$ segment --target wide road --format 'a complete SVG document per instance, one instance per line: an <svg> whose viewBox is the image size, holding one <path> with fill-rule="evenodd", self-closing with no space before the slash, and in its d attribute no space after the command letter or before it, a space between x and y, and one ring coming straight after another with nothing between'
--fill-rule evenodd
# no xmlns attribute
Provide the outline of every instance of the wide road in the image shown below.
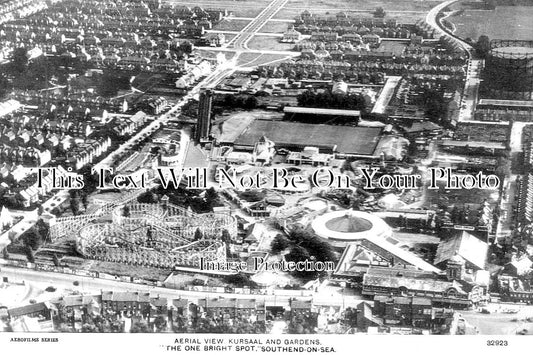
<svg viewBox="0 0 533 355"><path fill-rule="evenodd" d="M194 301L208 297L217 297L247 299L253 298L266 300L265 301L268 306L288 306L290 299L296 297L299 299L313 299L314 304L328 306L337 306L354 307L362 301L360 296L337 294L331 294L330 292L316 293L312 296L278 295L255 295L200 292L196 291L176 290L163 287L157 287L112 280L65 274L31 270L27 269L2 266L0 269L0 277L8 277L10 282L18 282L23 281L27 283L35 283L42 287L53 286L57 288L76 289L84 293L98 293L102 291L129 291L148 292L157 297L157 295L171 299L182 297ZM73 281L79 281L78 287L73 285Z"/></svg>
<svg viewBox="0 0 533 355"><path fill-rule="evenodd" d="M288 0L274 0L269 4L248 24L228 43L228 47L237 49L244 50L248 49L247 44L260 29L284 6L285 6Z"/></svg>

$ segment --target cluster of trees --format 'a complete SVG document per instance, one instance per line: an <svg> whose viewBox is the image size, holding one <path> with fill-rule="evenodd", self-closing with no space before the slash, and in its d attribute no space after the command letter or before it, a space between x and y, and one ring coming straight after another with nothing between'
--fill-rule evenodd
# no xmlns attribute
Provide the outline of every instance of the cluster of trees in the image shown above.
<svg viewBox="0 0 533 355"><path fill-rule="evenodd" d="M123 324L120 320L109 317L104 317L100 315L93 315L89 313L84 315L84 321L82 325L82 333L121 333L124 329ZM64 329L65 325L64 323L65 319L63 317L61 321L60 321Z"/></svg>
<svg viewBox="0 0 533 355"><path fill-rule="evenodd" d="M246 287L255 288L259 285L252 280L248 274L240 273L236 273L238 274L232 274L224 277L224 281L229 284L231 284L236 287Z"/></svg>
<svg viewBox="0 0 533 355"><path fill-rule="evenodd" d="M290 250L285 256L285 260L296 262L310 260L321 262L335 261L336 257L332 246L321 238L302 228L298 228L293 230L286 236L279 234L275 237L271 244L271 253L278 254L286 250ZM304 271L302 272L295 272L295 276L301 277L305 279L315 278L324 274L324 272L310 271Z"/></svg>
<svg viewBox="0 0 533 355"><path fill-rule="evenodd" d="M318 92L307 90L297 96L298 106L307 107L341 109L366 111L367 105L365 98L359 94L352 94L348 95L342 94L334 94L330 91Z"/></svg>
<svg viewBox="0 0 533 355"><path fill-rule="evenodd" d="M437 123L444 123L447 110L447 105L444 100L443 96L440 90L436 90L428 88L424 88L421 99L425 108L425 112L428 117L433 121Z"/></svg>
<svg viewBox="0 0 533 355"><path fill-rule="evenodd" d="M221 106L227 108L240 108L250 110L257 108L258 104L258 101L256 97L251 95L241 95L225 94L221 99L217 99L215 103L217 106Z"/></svg>
<svg viewBox="0 0 533 355"><path fill-rule="evenodd" d="M7 94L13 88L24 90L36 90L43 89L49 86L49 81L54 77L59 80L58 84L66 84L67 76L65 72L59 69L53 58L42 56L29 61L28 49L21 47L13 50L11 61L0 68L0 73L1 90L0 94Z"/></svg>
<svg viewBox="0 0 533 355"><path fill-rule="evenodd" d="M98 94L104 97L111 97L116 96L119 90L131 90L130 76L128 75L120 74L114 71L105 70L100 78L99 83L97 89Z"/></svg>
<svg viewBox="0 0 533 355"><path fill-rule="evenodd" d="M160 199L158 195L155 192L151 191L147 191L143 193L137 198L137 201L140 203L146 203L151 204L158 203Z"/></svg>
<svg viewBox="0 0 533 355"><path fill-rule="evenodd" d="M193 323L192 330L193 333L212 333L235 334L264 334L266 330L265 324L261 322L250 322L249 320L236 318L231 320L216 320L212 317L208 316L204 318L199 318Z"/></svg>
<svg viewBox="0 0 533 355"><path fill-rule="evenodd" d="M218 192L212 187L204 191L194 189L188 189L180 187L177 189L164 189L161 185L155 190L138 197L144 201L156 201L146 203L154 203L161 198L158 196L167 195L169 198L169 202L173 204L182 206L186 208L189 208L196 213L205 213L212 212L214 207L222 205Z"/></svg>
<svg viewBox="0 0 533 355"><path fill-rule="evenodd" d="M70 208L74 216L80 214L81 205L82 206L86 209L87 209L88 205L88 195L87 191L81 190L69 190L70 196Z"/></svg>
<svg viewBox="0 0 533 355"><path fill-rule="evenodd" d="M384 7L377 7L373 13L373 16L377 18L384 18L386 14L386 13L383 8Z"/></svg>
<svg viewBox="0 0 533 355"><path fill-rule="evenodd" d="M288 328L288 332L292 334L310 334L315 333L315 329L317 325L316 317L309 315L298 314L291 318Z"/></svg>
<svg viewBox="0 0 533 355"><path fill-rule="evenodd" d="M17 209L24 209L24 200L23 198L19 193L13 194L10 193L8 188L3 188L5 187L0 186L0 205L5 206L8 208ZM12 187L16 185L14 185L4 181L7 185Z"/></svg>

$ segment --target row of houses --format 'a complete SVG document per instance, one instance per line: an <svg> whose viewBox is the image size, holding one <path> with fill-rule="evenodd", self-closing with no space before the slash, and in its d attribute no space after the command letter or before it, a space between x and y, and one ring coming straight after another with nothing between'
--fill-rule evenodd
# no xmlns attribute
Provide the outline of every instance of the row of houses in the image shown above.
<svg viewBox="0 0 533 355"><path fill-rule="evenodd" d="M20 197L20 201L25 207L29 207L33 204L38 202L40 198L48 195L54 188L54 184L51 173L46 173L41 182L39 187L37 173L26 170L27 175L15 185L8 185L9 191L8 195L14 195ZM66 155L65 164L67 167L71 167L77 170L93 162L98 157L108 151L111 145L111 138L98 138L100 139L88 140L77 143L75 146L71 147ZM17 170L9 172L11 176ZM60 165L57 169L64 170Z"/></svg>
<svg viewBox="0 0 533 355"><path fill-rule="evenodd" d="M46 9L48 5L46 1L24 0L10 0L0 3L0 24L30 15ZM48 3L52 3L57 0L53 0Z"/></svg>
<svg viewBox="0 0 533 355"><path fill-rule="evenodd" d="M53 91L46 91L28 90L26 91L16 90L11 93L12 98L26 105L41 107L55 105L56 107L60 106L69 105L75 107L81 107L96 112L105 110L109 112L124 112L128 110L128 103L126 99L122 98L105 98L88 92L65 96L64 94Z"/></svg>
<svg viewBox="0 0 533 355"><path fill-rule="evenodd" d="M389 19L372 17L354 16L350 15L342 11L333 16L331 15L326 16L313 14L307 10L304 10L300 15L295 18L296 23L331 25L337 24L348 25L348 24L380 27L394 27L398 26L397 20L393 18L387 18Z"/></svg>
<svg viewBox="0 0 533 355"><path fill-rule="evenodd" d="M263 76L270 75L276 77L304 75L306 77L320 79L324 73L330 72L334 75L343 75L348 78L360 73L384 73L387 75L407 75L415 72L428 75L445 76L457 76L462 75L462 70L460 67L423 65L419 64L411 65L370 61L360 61L356 63L352 63L345 61L338 61L334 60L328 61L322 61L314 59L304 59L296 61L288 61L275 66L273 65L262 66L258 68L258 72Z"/></svg>
<svg viewBox="0 0 533 355"><path fill-rule="evenodd" d="M44 302L37 303L15 308L3 309L0 315L12 325L18 326L22 320L24 324L33 326L28 331L52 331L57 327L73 329L80 332L83 324L92 316L100 315L107 319L117 319L123 323L125 316L133 320L144 320L152 326L156 318L161 318L169 325L190 326L194 320L208 317L215 321L245 320L250 323L265 324L267 308L263 300L258 299L211 297L200 299L195 301L183 298L170 299L144 292L125 292L103 291L99 294L89 295L70 295ZM291 319L300 316L310 317L316 319L318 315L318 309L310 301L291 299L289 315Z"/></svg>
<svg viewBox="0 0 533 355"><path fill-rule="evenodd" d="M349 29L345 28L328 28L330 27L320 28L299 26L294 29L305 35L310 35L311 40L321 40L336 41L340 40L349 41L378 42L378 37L381 41L382 38L392 38L409 39L414 36L418 36L416 33L412 33L407 29L404 28L400 29L391 29L385 30L381 28L371 28L371 29L364 27L356 28L354 27Z"/></svg>
<svg viewBox="0 0 533 355"><path fill-rule="evenodd" d="M386 59L395 63L404 64L417 64L446 65L461 66L464 62L466 58L463 54L442 54L434 47L427 47L413 44L406 47L401 51L386 51L378 49L371 49L368 44L363 44L355 45L350 42L323 42L303 41L295 45L295 49L299 51L308 53L309 50L314 51L316 56L317 51L326 51L325 56L338 60L343 59L346 54L349 56L354 52L361 57L370 56Z"/></svg>
<svg viewBox="0 0 533 355"><path fill-rule="evenodd" d="M399 24L396 19L388 18L390 19L366 17L356 17L348 16L343 12L339 13L335 16L316 16L305 12L295 19L295 29L304 34L310 34L314 31L322 31L326 32L333 31L339 34L355 33L362 34L374 33L386 38L409 38L412 33L428 39L434 38L435 34L434 30L429 28L425 28L417 24Z"/></svg>

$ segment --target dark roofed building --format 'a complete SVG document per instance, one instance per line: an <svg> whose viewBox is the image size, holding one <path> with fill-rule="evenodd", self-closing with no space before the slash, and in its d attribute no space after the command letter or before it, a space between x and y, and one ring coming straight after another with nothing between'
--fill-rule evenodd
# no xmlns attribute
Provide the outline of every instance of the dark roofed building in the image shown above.
<svg viewBox="0 0 533 355"><path fill-rule="evenodd" d="M482 287L464 282L460 280L448 280L434 273L424 271L408 270L401 268L391 267L393 268L370 268L363 278L363 287L362 294L372 296L386 295L416 297L427 298L431 299L433 305L455 308L468 308L476 304L485 299L485 292Z"/></svg>
<svg viewBox="0 0 533 355"><path fill-rule="evenodd" d="M57 314L57 308L52 304L48 302L40 302L38 303L32 304L16 308L12 308L8 310L9 317L13 320L24 316L31 317L41 317L47 320L51 320L53 316Z"/></svg>
<svg viewBox="0 0 533 355"><path fill-rule="evenodd" d="M382 128L366 127L340 126L320 124L309 124L293 122L267 121L265 120L256 120L248 126L246 130L238 136L234 143L235 149L252 150L262 136L267 136L270 140L274 142L277 148L284 148L302 150L311 144L326 153L336 153L340 155L355 156L373 156L380 138Z"/></svg>
<svg viewBox="0 0 533 355"><path fill-rule="evenodd" d="M131 314L141 314L148 316L150 313L151 306L150 301L150 293L132 292L122 292L104 291L102 294L102 313L107 312L125 312Z"/></svg>

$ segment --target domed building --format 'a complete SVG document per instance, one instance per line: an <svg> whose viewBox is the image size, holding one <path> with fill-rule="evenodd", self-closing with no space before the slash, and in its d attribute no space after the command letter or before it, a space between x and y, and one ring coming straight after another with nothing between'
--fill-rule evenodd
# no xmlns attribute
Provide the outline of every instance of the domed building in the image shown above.
<svg viewBox="0 0 533 355"><path fill-rule="evenodd" d="M382 219L374 215L361 211L344 210L326 213L316 218L311 225L315 233L319 236L332 242L333 245L341 247L348 243L357 241L364 238L368 239L385 238L392 236L392 230Z"/></svg>

